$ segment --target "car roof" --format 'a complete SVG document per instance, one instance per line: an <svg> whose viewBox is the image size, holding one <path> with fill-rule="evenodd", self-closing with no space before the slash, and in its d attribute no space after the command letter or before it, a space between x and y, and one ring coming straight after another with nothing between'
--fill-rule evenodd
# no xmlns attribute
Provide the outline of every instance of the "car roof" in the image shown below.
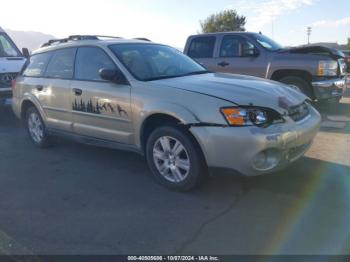
<svg viewBox="0 0 350 262"><path fill-rule="evenodd" d="M101 40L103 39L85 40L75 40L44 46L32 52L35 54L51 51L52 51L64 48L72 47L87 46L100 46L104 47L115 44L123 44L127 43L129 44L136 43L157 44L147 40L131 39L119 38L112 38L114 39Z"/></svg>
<svg viewBox="0 0 350 262"><path fill-rule="evenodd" d="M0 32L5 32L1 27L0 28Z"/></svg>
<svg viewBox="0 0 350 262"><path fill-rule="evenodd" d="M226 32L219 32L207 33L192 35L190 37L207 36L214 36L225 35L234 34L238 34L243 35L241 34L250 35L255 35L259 33L254 32L238 31L228 31Z"/></svg>

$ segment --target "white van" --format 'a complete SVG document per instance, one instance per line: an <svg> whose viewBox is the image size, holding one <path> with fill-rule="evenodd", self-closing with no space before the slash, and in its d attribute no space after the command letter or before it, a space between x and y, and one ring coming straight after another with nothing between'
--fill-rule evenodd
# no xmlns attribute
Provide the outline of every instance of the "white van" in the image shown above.
<svg viewBox="0 0 350 262"><path fill-rule="evenodd" d="M0 107L4 105L10 105L12 96L11 82L15 79L17 75L21 70L26 61L26 59L11 39L0 26Z"/></svg>

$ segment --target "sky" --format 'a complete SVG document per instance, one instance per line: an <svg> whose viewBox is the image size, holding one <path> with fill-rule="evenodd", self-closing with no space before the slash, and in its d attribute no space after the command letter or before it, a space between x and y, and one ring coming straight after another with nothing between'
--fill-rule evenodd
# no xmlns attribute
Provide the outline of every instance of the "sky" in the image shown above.
<svg viewBox="0 0 350 262"><path fill-rule="evenodd" d="M289 46L304 44L307 42L306 30L307 26L312 26L311 42L337 42L344 45L350 35L350 0L214 0L128 0L124 1L118 0L20 0L2 1L0 10L0 26L7 29L26 31L35 31L53 35L60 38L75 34L94 34L120 36L128 38L137 37L145 37L154 41L180 48L184 46L188 36L200 32L200 21L204 19L211 14L227 9L236 9L239 14L247 17L246 31L261 32L284 45ZM14 8L13 13L9 11Z"/></svg>

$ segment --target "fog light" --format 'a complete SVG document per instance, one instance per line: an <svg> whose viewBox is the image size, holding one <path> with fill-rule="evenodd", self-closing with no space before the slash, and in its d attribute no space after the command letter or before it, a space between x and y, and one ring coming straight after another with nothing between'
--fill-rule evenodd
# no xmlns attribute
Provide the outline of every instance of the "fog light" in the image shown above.
<svg viewBox="0 0 350 262"><path fill-rule="evenodd" d="M279 150L275 149L268 149L263 151L262 151L256 155L253 161L253 164L254 168L260 171L266 171L272 169L276 167L280 161L281 157L281 154Z"/></svg>

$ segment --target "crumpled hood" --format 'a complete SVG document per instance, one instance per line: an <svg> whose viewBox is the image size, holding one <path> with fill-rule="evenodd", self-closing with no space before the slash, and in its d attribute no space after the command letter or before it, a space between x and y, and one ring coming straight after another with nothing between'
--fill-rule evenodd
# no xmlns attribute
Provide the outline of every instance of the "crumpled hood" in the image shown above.
<svg viewBox="0 0 350 262"><path fill-rule="evenodd" d="M217 73L210 73L208 74L196 75L190 76L166 79L154 81L155 83L171 87L199 93L219 98L235 103L237 105L252 105L271 108L281 113L285 113L288 108L292 106L299 105L307 99L305 95L283 84L277 82L255 77L240 75Z"/></svg>
<svg viewBox="0 0 350 262"><path fill-rule="evenodd" d="M344 56L342 53L335 49L329 48L324 46L312 45L306 45L308 46L303 46L288 48L280 50L279 52L282 53L286 52L290 53L305 54L318 54L316 55L322 54L327 55L334 59L344 58Z"/></svg>

